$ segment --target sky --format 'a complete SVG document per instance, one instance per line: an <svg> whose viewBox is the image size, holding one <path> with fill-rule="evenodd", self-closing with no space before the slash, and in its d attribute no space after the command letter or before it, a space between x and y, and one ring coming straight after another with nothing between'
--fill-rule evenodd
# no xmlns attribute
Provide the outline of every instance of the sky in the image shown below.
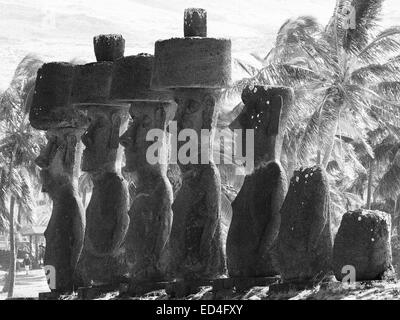
<svg viewBox="0 0 400 320"><path fill-rule="evenodd" d="M287 19L303 15L315 16L321 23L326 23L334 10L335 0L160 0L0 0L0 89L4 89L8 86L18 62L28 53L36 53L46 61L68 61L74 58L79 58L89 62L94 61L92 40L95 35L103 33L121 33L126 40L125 56L142 52L153 53L155 40L183 36L183 10L189 7L200 7L206 9L208 14L208 37L232 38L233 55L241 56L253 53L264 55L272 46L277 30ZM400 19L400 7L399 0L386 0L383 13L382 26L396 25Z"/></svg>

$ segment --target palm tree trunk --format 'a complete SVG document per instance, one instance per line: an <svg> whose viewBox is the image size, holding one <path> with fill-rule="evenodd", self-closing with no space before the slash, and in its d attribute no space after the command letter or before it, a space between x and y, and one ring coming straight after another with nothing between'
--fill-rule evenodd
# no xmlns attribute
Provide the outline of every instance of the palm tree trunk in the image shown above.
<svg viewBox="0 0 400 320"><path fill-rule="evenodd" d="M374 159L371 159L370 162L369 174L368 181L367 205L367 209L371 209L371 205L372 191L372 187L373 173Z"/></svg>
<svg viewBox="0 0 400 320"><path fill-rule="evenodd" d="M337 121L335 125L335 127L332 133L333 133L329 144L326 151L324 155L324 158L322 163L322 167L325 169L326 169L329 163L330 158L335 144L335 139L339 124L339 121Z"/></svg>
<svg viewBox="0 0 400 320"><path fill-rule="evenodd" d="M321 151L322 150L318 149L317 154L317 158L316 163L318 166L321 165Z"/></svg>
<svg viewBox="0 0 400 320"><path fill-rule="evenodd" d="M20 205L18 205L18 211L17 216L18 226L21 227L22 223L22 206Z"/></svg>
<svg viewBox="0 0 400 320"><path fill-rule="evenodd" d="M14 214L15 200L14 196L11 196L10 203L10 230L9 234L10 242L10 258L9 275L8 273L9 281L8 296L9 298L13 297L15 282L16 259L15 248L14 222Z"/></svg>
<svg viewBox="0 0 400 320"><path fill-rule="evenodd" d="M400 202L400 196L399 194L396 200L395 212L395 216L397 219L397 234L400 235L400 208L399 210Z"/></svg>
<svg viewBox="0 0 400 320"><path fill-rule="evenodd" d="M15 237L14 230L15 232L14 223L14 215L15 199L12 193L10 199L10 205L9 228L10 250L10 262L8 276L8 296L9 298L13 297L15 281L16 260L15 251ZM8 180L8 188L11 193L11 186L10 188L14 167L14 160L17 149L17 145L15 145L12 152L9 165Z"/></svg>

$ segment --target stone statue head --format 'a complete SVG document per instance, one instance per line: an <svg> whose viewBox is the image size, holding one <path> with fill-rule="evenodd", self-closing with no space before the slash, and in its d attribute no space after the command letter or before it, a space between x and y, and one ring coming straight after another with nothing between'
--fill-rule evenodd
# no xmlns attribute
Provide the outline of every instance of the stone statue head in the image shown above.
<svg viewBox="0 0 400 320"><path fill-rule="evenodd" d="M165 129L167 124L171 119L171 104L167 102L144 102L138 101L133 104L130 110L130 112L132 119L127 130L120 138L120 144L125 148L126 166L124 170L131 172L141 170L154 170L166 173L167 167L167 163L159 164L152 164L147 157L147 152L154 143L156 141L149 139L146 142L146 138L150 130L157 129L159 133L155 139L161 145L166 148L162 150L155 150L155 155L160 156L159 152L167 152L167 146Z"/></svg>
<svg viewBox="0 0 400 320"><path fill-rule="evenodd" d="M85 146L83 153L82 168L83 171L92 172L96 172L108 171L115 172L119 166L121 159L121 151L119 147L119 139L120 131L124 130L128 119L127 108L114 106L102 105L97 106L82 107L87 110L87 116L89 120L89 126L82 137L82 141Z"/></svg>
<svg viewBox="0 0 400 320"><path fill-rule="evenodd" d="M265 159L269 159L275 155L275 141L279 135L282 127L281 118L281 114L292 96L292 92L291 88L266 86L247 86L242 93L242 100L244 104L243 110L229 126L232 130L237 129L242 129L242 140L245 145L246 141L246 134L245 130L254 130L254 152L255 162Z"/></svg>
<svg viewBox="0 0 400 320"><path fill-rule="evenodd" d="M41 151L40 155L35 159L35 163L41 168L42 186L42 191L50 193L58 188L58 187L67 183L72 183L74 178L77 178L79 173L79 166L75 166L75 164L80 162L80 157L79 138L81 131L76 129L68 128L58 128L54 129L48 130L46 135L48 140L47 144Z"/></svg>
<svg viewBox="0 0 400 320"><path fill-rule="evenodd" d="M211 130L215 125L217 119L216 100L216 96L212 90L192 89L186 89L182 90L176 89L175 100L178 105L178 107L174 121L177 121L178 131L189 128L195 130L199 137L201 129L207 129Z"/></svg>

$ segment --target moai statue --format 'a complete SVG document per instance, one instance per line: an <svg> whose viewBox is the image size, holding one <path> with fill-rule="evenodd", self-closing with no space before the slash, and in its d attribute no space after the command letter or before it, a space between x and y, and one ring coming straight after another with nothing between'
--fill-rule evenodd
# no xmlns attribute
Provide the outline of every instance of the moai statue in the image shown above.
<svg viewBox="0 0 400 320"><path fill-rule="evenodd" d="M337 234L335 238L333 253L333 270L336 277L340 282L347 278L354 281L382 280L393 277L394 271L392 264L391 235L391 218L390 214L378 211L362 210L361 209L353 212L347 212L343 217ZM353 271L353 279L347 277L352 275Z"/></svg>
<svg viewBox="0 0 400 320"><path fill-rule="evenodd" d="M117 61L114 71L111 93L111 98L117 101L131 103L130 112L132 119L128 129L120 138L120 143L125 149L126 166L124 170L136 173L136 194L132 201L131 208L129 212L130 223L125 243L128 264L131 281L131 292L139 292L138 287L153 284L167 280L167 269L169 256L168 245L173 219L172 207L173 199L173 189L167 175L168 163L168 144L166 130L167 123L172 120L176 110L176 106L169 92L155 91L150 90L151 73L154 59L152 55L144 54L122 58ZM153 135L151 139L147 139L147 135Z"/></svg>
<svg viewBox="0 0 400 320"><path fill-rule="evenodd" d="M279 160L282 141L280 117L283 109L289 108L293 100L293 91L288 87L261 86L245 87L241 97L245 105L241 113L230 125L230 129L242 129L242 142L251 143L246 140L246 130L254 130L254 171L247 175L243 185L238 195L232 203L233 216L227 239L227 254L228 270L230 277L256 278L277 276L278 272L272 262L271 251L278 235L281 220L280 210L287 192L287 182L286 173Z"/></svg>
<svg viewBox="0 0 400 320"><path fill-rule="evenodd" d="M85 218L83 206L77 190L82 147L80 145L80 139L85 127L85 119L73 109L70 103L70 98L74 66L69 63L52 63L44 64L38 72L33 102L30 112L30 123L34 128L47 131L47 144L35 161L41 169L42 185L42 191L48 193L53 202L52 214L45 232L46 248L44 263L50 289L55 292L62 293L72 292L74 288L76 267L82 250L85 228Z"/></svg>
<svg viewBox="0 0 400 320"><path fill-rule="evenodd" d="M281 209L281 224L277 242L277 255L279 270L284 282L298 283L299 285L313 282L317 282L324 278L331 270L332 252L333 242L331 228L329 185L325 171L318 166L295 171L290 183L287 195Z"/></svg>
<svg viewBox="0 0 400 320"><path fill-rule="evenodd" d="M177 279L190 280L197 280L214 279L226 274L226 256L221 234L221 183L219 171L213 162L210 156L201 159L201 150L208 152L210 148L210 143L200 144L201 129L211 130L215 128L218 113L217 104L221 89L229 85L231 81L231 41L226 39L206 38L206 15L204 9L189 9L185 10L184 29L185 38L176 38L155 42L155 60L152 81L152 88L159 90L169 89L173 91L175 100L178 105L175 122L171 123L169 128L170 132L176 130L171 127L177 124L177 133L182 133L184 129L190 129L199 140L195 143L197 151L191 150L190 158L194 161L186 162L181 159L179 150L177 161L181 169L183 177L182 186L176 197L173 206L174 217L171 234L171 270ZM179 148L185 143L179 142Z"/></svg>
<svg viewBox="0 0 400 320"><path fill-rule="evenodd" d="M119 136L125 131L128 120L128 104L115 103L109 99L111 86L113 66L114 62L110 61L100 61L92 63L76 67L72 91L72 101L78 110L83 110L89 121L89 126L82 137L82 141L85 146L82 162L82 170L89 173L93 182L93 189L91 198L86 210L86 230L83 250L79 268L84 285L117 285L127 271L123 244L129 223L128 209L129 201L129 194L127 184L121 174L122 149L119 145ZM101 53L101 49L96 49L96 56L104 57L109 55L113 57L121 55L108 52L114 50L120 50L121 45L115 45L115 38L124 41L120 36L107 35L95 37L95 43L101 43L96 40L104 37L114 39L114 41L102 41L106 54Z"/></svg>

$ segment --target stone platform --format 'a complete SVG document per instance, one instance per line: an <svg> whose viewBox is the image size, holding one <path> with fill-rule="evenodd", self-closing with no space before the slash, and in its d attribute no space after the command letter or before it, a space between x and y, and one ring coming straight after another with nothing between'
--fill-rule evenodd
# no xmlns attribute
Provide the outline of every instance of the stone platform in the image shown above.
<svg viewBox="0 0 400 320"><path fill-rule="evenodd" d="M187 296L191 294L195 294L199 291L201 287L210 287L214 284L212 280L204 280L198 279L200 280L182 280L171 282L166 286L166 293L172 298L179 298Z"/></svg>
<svg viewBox="0 0 400 320"><path fill-rule="evenodd" d="M118 290L118 286L112 285L103 285L105 286L100 286L82 287L78 288L78 300L90 300L95 299L99 297L103 294L104 294Z"/></svg>
<svg viewBox="0 0 400 320"><path fill-rule="evenodd" d="M250 288L260 286L258 287L262 287L269 286L280 281L280 276L274 277L240 277L230 278L218 279L213 281L213 292L215 292L234 288L238 291L244 291Z"/></svg>
<svg viewBox="0 0 400 320"><path fill-rule="evenodd" d="M121 283L119 289L120 295L123 296L140 296L150 292L155 291L166 289L169 284L170 286L170 282L143 282L139 283Z"/></svg>

